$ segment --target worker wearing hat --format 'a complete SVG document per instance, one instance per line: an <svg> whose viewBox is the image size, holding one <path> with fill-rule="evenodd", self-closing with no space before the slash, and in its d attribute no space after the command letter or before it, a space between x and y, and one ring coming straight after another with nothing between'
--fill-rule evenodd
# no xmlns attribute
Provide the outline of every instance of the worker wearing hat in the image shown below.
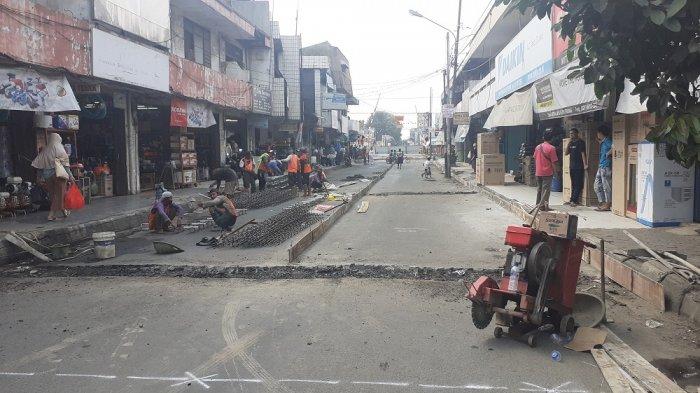
<svg viewBox="0 0 700 393"><path fill-rule="evenodd" d="M173 194L169 191L165 191L161 196L161 198L154 203L149 215L149 230L161 233L164 231L170 231L181 226L181 218L184 212L182 208L173 202Z"/></svg>

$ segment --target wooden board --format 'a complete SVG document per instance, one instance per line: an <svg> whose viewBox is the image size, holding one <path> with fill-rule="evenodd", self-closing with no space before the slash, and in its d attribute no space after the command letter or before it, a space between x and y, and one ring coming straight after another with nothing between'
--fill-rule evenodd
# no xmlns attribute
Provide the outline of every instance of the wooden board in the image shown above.
<svg viewBox="0 0 700 393"><path fill-rule="evenodd" d="M367 201L362 201L360 206L357 211L357 213L365 213L368 211L369 207L369 202Z"/></svg>
<svg viewBox="0 0 700 393"><path fill-rule="evenodd" d="M603 349L592 349L591 352L600 370L613 393L634 393L626 378L622 373L619 366L610 357Z"/></svg>
<svg viewBox="0 0 700 393"><path fill-rule="evenodd" d="M646 391L653 393L686 393L679 386L653 366L645 359L625 343L617 336L605 326L600 327L608 332L608 341L602 346L608 355L625 371L632 377L639 382Z"/></svg>

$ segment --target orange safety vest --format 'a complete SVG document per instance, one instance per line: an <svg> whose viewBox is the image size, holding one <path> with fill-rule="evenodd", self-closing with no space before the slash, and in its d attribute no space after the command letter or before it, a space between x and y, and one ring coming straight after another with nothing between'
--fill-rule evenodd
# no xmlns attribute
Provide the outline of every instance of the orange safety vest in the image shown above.
<svg viewBox="0 0 700 393"><path fill-rule="evenodd" d="M254 167L253 162L252 160L246 159L244 163L244 171L249 172L254 172Z"/></svg>
<svg viewBox="0 0 700 393"><path fill-rule="evenodd" d="M289 172L287 173L297 173L299 169L299 158L296 154L292 154L289 159L287 171Z"/></svg>
<svg viewBox="0 0 700 393"><path fill-rule="evenodd" d="M301 157L301 161L304 162L303 173L306 174L310 173L312 172L312 168L308 160L308 156L305 154L304 153Z"/></svg>

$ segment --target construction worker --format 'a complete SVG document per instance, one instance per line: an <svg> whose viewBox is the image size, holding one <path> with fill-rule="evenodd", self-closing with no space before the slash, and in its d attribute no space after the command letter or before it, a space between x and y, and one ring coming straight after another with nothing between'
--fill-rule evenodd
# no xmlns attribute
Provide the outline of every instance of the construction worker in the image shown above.
<svg viewBox="0 0 700 393"><path fill-rule="evenodd" d="M293 150L285 160L284 158L283 162L287 163L288 182L290 187L298 186L299 182L298 177L299 169L299 157Z"/></svg>
<svg viewBox="0 0 700 393"><path fill-rule="evenodd" d="M313 170L310 161L309 156L306 150L303 150L299 161L301 176L300 180L301 186L304 192L304 196L311 196L310 181L310 175Z"/></svg>
<svg viewBox="0 0 700 393"><path fill-rule="evenodd" d="M233 202L225 195L220 194L217 188L211 188L209 192L210 201L202 202L197 203L201 207L208 208L212 218L217 226L223 230L230 231L235 224L238 216L238 213Z"/></svg>
<svg viewBox="0 0 700 393"><path fill-rule="evenodd" d="M251 154L248 150L241 159L240 166L243 172L243 185L247 192L255 192L256 185L255 184L256 177L255 170L255 166Z"/></svg>
<svg viewBox="0 0 700 393"><path fill-rule="evenodd" d="M270 167L269 169L270 156L266 151L261 156L260 164L258 166L257 176L259 183L259 190L262 191L265 189L266 183L266 177L272 174Z"/></svg>

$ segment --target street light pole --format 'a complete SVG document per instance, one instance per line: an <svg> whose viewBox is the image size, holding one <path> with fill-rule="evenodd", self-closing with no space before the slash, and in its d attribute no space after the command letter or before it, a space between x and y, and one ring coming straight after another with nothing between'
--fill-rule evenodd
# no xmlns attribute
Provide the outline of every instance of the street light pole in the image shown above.
<svg viewBox="0 0 700 393"><path fill-rule="evenodd" d="M454 49L454 55L452 63L453 71L452 84L448 80L447 93L448 95L447 100L450 107L453 105L453 93L457 78L457 73L459 48L459 44L461 21L461 16L462 0L459 0L458 11L458 17ZM447 119L446 142L447 147L446 151L445 170L445 178L451 178L451 160L452 138L452 133L453 119L451 117ZM450 65L448 62L448 76L449 74L449 69ZM449 43L448 45L448 54L449 52ZM449 34L448 36L448 43L449 41Z"/></svg>

